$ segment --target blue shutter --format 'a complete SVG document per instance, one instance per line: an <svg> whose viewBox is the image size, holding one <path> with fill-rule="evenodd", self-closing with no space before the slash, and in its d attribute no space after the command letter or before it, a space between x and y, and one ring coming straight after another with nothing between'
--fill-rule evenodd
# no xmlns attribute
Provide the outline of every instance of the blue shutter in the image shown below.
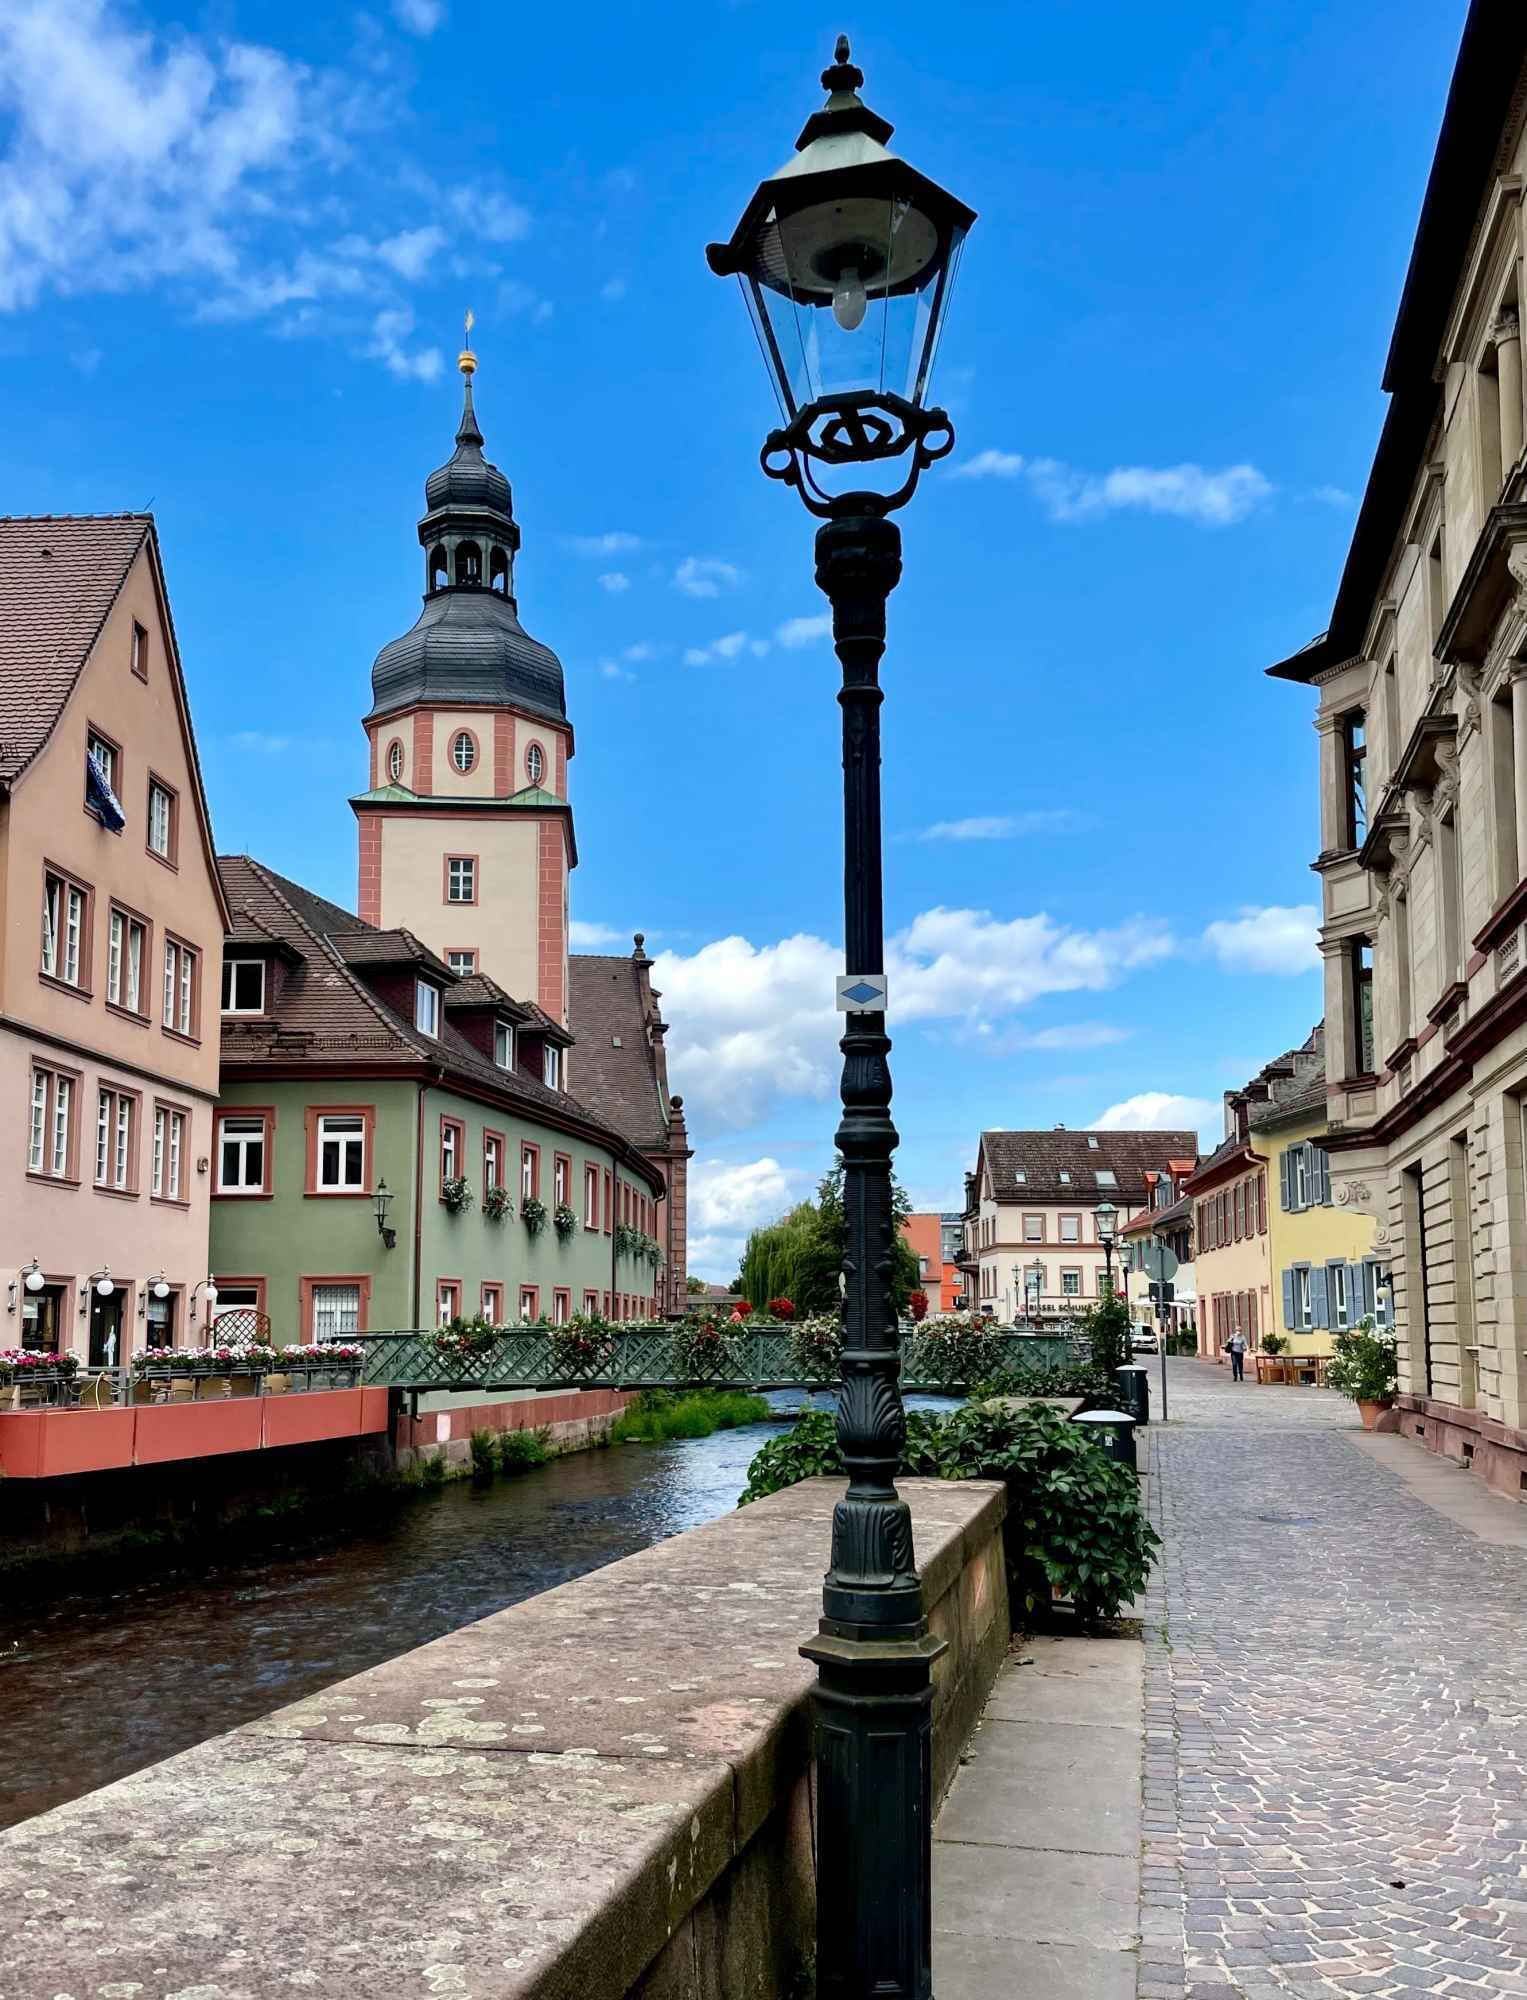
<svg viewBox="0 0 1527 2000"><path fill-rule="evenodd" d="M1298 1329L1296 1306L1295 1275L1293 1269L1285 1269L1282 1274L1283 1316L1285 1331L1292 1333Z"/></svg>
<svg viewBox="0 0 1527 2000"><path fill-rule="evenodd" d="M1312 1146L1309 1149L1313 1172L1311 1190L1312 1201L1320 1205L1331 1205L1329 1157L1322 1149Z"/></svg>
<svg viewBox="0 0 1527 2000"><path fill-rule="evenodd" d="M1347 1264L1347 1276L1349 1305L1348 1328L1356 1327L1362 1318L1373 1310L1368 1299L1366 1276L1371 1267L1354 1261Z"/></svg>
<svg viewBox="0 0 1527 2000"><path fill-rule="evenodd" d="M1312 1266L1309 1273L1311 1316L1312 1327L1330 1328L1330 1310L1328 1274L1324 1266Z"/></svg>
<svg viewBox="0 0 1527 2000"><path fill-rule="evenodd" d="M1284 1148L1279 1156L1280 1196L1282 1210L1287 1212L1293 1209L1293 1148Z"/></svg>

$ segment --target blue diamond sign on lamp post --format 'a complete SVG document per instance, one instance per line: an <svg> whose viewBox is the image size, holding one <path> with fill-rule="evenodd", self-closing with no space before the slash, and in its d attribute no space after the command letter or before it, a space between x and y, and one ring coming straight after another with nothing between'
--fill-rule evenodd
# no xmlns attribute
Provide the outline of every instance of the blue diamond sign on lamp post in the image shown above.
<svg viewBox="0 0 1527 2000"><path fill-rule="evenodd" d="M838 977L836 984L836 1011L852 1013L886 1012L887 1004L887 983L884 974L866 975L851 974Z"/></svg>

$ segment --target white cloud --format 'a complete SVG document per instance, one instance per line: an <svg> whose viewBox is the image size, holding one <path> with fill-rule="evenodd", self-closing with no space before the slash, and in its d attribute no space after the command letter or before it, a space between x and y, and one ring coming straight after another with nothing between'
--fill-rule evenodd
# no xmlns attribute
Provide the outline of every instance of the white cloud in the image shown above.
<svg viewBox="0 0 1527 2000"><path fill-rule="evenodd" d="M1009 479L1016 477L1023 468L1025 461L1022 455L996 449L988 448L953 468L954 477L978 479L994 477Z"/></svg>
<svg viewBox="0 0 1527 2000"><path fill-rule="evenodd" d="M626 647L620 656L623 660L634 663L639 663L653 658L657 650L653 645L647 642L637 642Z"/></svg>
<svg viewBox="0 0 1527 2000"><path fill-rule="evenodd" d="M372 339L364 352L380 361L399 379L435 381L442 372L443 358L439 348L429 347L408 352L404 343L413 330L414 316L410 309L396 308L378 313L372 323Z"/></svg>
<svg viewBox="0 0 1527 2000"><path fill-rule="evenodd" d="M727 661L735 659L746 648L750 648L755 654L768 651L768 643L763 641L750 641L747 632L739 630L722 636L706 647L689 647L683 654L684 664L695 666L710 664L718 660Z"/></svg>
<svg viewBox="0 0 1527 2000"><path fill-rule="evenodd" d="M290 747L290 738L251 730L234 733L228 740L232 747L243 751L264 754L280 754Z"/></svg>
<svg viewBox="0 0 1527 2000"><path fill-rule="evenodd" d="M834 1010L835 979L842 966L838 948L808 933L759 947L739 935L717 940L688 955L667 951L658 955L653 976L672 1024L667 1045L675 1087L683 1091L694 1129L747 1127L760 1121L778 1099L822 1099L836 1084L841 1017ZM970 1026L1007 1019L1047 993L1107 990L1131 972L1157 963L1176 948L1164 923L1139 917L1105 932L1069 930L1044 914L1002 921L985 911L938 908L924 912L892 941L888 955L892 1026L943 1019ZM1053 1040L1036 1046L1084 1046Z"/></svg>
<svg viewBox="0 0 1527 2000"><path fill-rule="evenodd" d="M1320 503L1342 511L1349 509L1355 505L1354 495L1337 485L1323 484L1312 491L1310 497Z"/></svg>
<svg viewBox="0 0 1527 2000"><path fill-rule="evenodd" d="M787 1169L768 1156L749 1162L729 1163L718 1160L696 1160L690 1168L688 1257L691 1270L724 1273L719 1282L729 1282L737 1271L748 1232L778 1219L805 1190L810 1178L799 1170Z"/></svg>
<svg viewBox="0 0 1527 2000"><path fill-rule="evenodd" d="M1116 1045L1130 1038L1132 1030L1103 1023L1079 1023L1070 1025L1059 1025L1035 1032L1025 1037L1025 1046L1043 1050L1074 1050Z"/></svg>
<svg viewBox="0 0 1527 2000"><path fill-rule="evenodd" d="M606 592L613 594L624 593L630 586L630 577L621 571L601 572L596 580Z"/></svg>
<svg viewBox="0 0 1527 2000"><path fill-rule="evenodd" d="M1316 969L1321 962L1317 944L1319 912L1314 904L1299 906L1242 906L1236 918L1211 922L1203 932L1203 942L1226 971L1273 975L1292 975Z"/></svg>
<svg viewBox="0 0 1527 2000"><path fill-rule="evenodd" d="M682 560L675 571L673 579L674 586L686 595L700 599L716 598L723 587L734 587L740 580L740 572L734 565L716 558L688 556Z"/></svg>
<svg viewBox="0 0 1527 2000"><path fill-rule="evenodd" d="M958 820L936 822L911 837L923 842L938 841L966 842L1009 839L1025 834L1070 830L1083 823L1080 814L1069 808L1031 810L1016 815L978 816Z"/></svg>
<svg viewBox="0 0 1527 2000"><path fill-rule="evenodd" d="M1027 460L1024 468L1034 490L1053 520L1068 522L1090 520L1128 508L1189 519L1202 525L1223 526L1240 520L1273 491L1271 484L1256 467L1242 463L1211 472L1192 462L1164 468L1121 467L1100 475L1086 474L1055 459Z"/></svg>
<svg viewBox="0 0 1527 2000"><path fill-rule="evenodd" d="M1222 1137L1223 1114L1221 1105L1198 1097L1148 1090L1110 1106L1092 1122L1089 1129L1126 1131L1187 1129L1198 1131L1203 1149L1212 1150Z"/></svg>
<svg viewBox="0 0 1527 2000"><path fill-rule="evenodd" d="M439 0L392 0L392 11L399 24L410 33L422 37L429 37L438 26L444 12Z"/></svg>
<svg viewBox="0 0 1527 2000"><path fill-rule="evenodd" d="M610 944L630 944L631 934L609 925L572 919L569 925L569 942L574 949L592 950Z"/></svg>
<svg viewBox="0 0 1527 2000"><path fill-rule="evenodd" d="M775 628L774 637L780 645L791 650L801 648L831 636L832 620L830 612L806 616L799 616L788 619Z"/></svg>
<svg viewBox="0 0 1527 2000"><path fill-rule="evenodd" d="M576 553L591 556L607 556L634 552L643 546L642 539L637 535L624 531L611 531L600 534L568 536L564 538L566 545Z"/></svg>
<svg viewBox="0 0 1527 2000"><path fill-rule="evenodd" d="M600 672L602 677L611 681L636 681L638 676L614 660L606 659L600 662Z"/></svg>
<svg viewBox="0 0 1527 2000"><path fill-rule="evenodd" d="M493 193L484 194L475 188L457 190L452 197L452 205L463 221L469 223L472 230L487 240L500 243L520 240L529 234L532 224L531 212L521 204L501 194Z"/></svg>
<svg viewBox="0 0 1527 2000"><path fill-rule="evenodd" d="M379 243L376 247L377 257L406 280L415 281L424 275L439 250L447 241L446 232L437 225L427 225L409 231L401 232Z"/></svg>
<svg viewBox="0 0 1527 2000"><path fill-rule="evenodd" d="M555 309L553 302L545 297L534 287L518 279L505 279L499 287L498 296L499 305L506 313L527 316L533 324L543 324L552 317Z"/></svg>

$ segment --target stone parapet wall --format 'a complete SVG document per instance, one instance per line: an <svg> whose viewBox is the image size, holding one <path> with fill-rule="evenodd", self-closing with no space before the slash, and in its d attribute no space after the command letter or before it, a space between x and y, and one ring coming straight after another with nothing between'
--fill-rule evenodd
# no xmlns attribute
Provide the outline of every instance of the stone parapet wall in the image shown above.
<svg viewBox="0 0 1527 2000"><path fill-rule="evenodd" d="M814 1924L808 1668L796 1648L814 1629L838 1481L813 1480L562 1586L0 1835L0 1950L7 2000L119 1991L154 2000L193 1990L231 2000L302 1990L360 2000L411 1993L497 2000L794 2000L810 1964ZM935 1671L933 1778L943 1793L1010 1636L998 1484L907 1481L931 1625L950 1645Z"/></svg>
<svg viewBox="0 0 1527 2000"><path fill-rule="evenodd" d="M556 1456L604 1444L616 1419L635 1398L634 1393L605 1390L589 1390L550 1395L521 1393L512 1398L426 1411L414 1418L402 1413L394 1421L393 1442L396 1463L400 1471L428 1458L441 1457L450 1465L469 1465L471 1434L483 1428L497 1435L519 1429L546 1430L548 1451Z"/></svg>
<svg viewBox="0 0 1527 2000"><path fill-rule="evenodd" d="M1520 1500L1527 1496L1527 1432L1503 1422L1478 1409L1465 1408L1432 1398L1403 1394L1396 1399L1397 1429L1403 1437L1473 1472L1496 1492Z"/></svg>

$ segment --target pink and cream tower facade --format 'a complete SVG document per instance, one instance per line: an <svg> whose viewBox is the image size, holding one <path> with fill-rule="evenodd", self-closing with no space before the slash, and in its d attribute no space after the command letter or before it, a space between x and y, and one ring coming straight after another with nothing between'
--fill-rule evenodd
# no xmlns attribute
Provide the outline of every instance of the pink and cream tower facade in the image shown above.
<svg viewBox="0 0 1527 2000"><path fill-rule="evenodd" d="M370 743L370 787L351 801L359 828L359 915L382 928L408 929L463 975L484 974L517 998L534 1002L562 1029L569 1027L568 877L577 859L566 769L574 747L559 659L521 625L514 590L519 536L507 477L485 458L471 390L476 359L468 349L459 357L466 393L454 453L425 483L426 510L418 525L426 584L421 614L411 630L383 647L372 666L372 706L363 723Z"/></svg>

